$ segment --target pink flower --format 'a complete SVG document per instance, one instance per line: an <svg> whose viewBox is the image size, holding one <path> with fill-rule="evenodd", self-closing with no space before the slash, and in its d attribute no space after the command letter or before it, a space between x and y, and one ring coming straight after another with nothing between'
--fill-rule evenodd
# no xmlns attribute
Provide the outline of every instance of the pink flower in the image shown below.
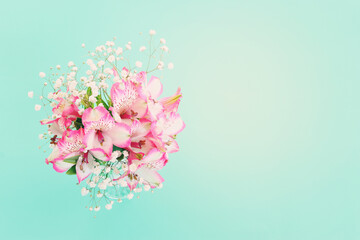
<svg viewBox="0 0 360 240"><path fill-rule="evenodd" d="M176 93L173 95L169 97L165 97L159 100L159 101L162 105L164 109L164 112L170 113L171 112L177 112L181 97L182 97L181 90L182 89L178 88Z"/></svg>
<svg viewBox="0 0 360 240"><path fill-rule="evenodd" d="M125 148L130 145L130 128L126 124L122 123L116 123L109 113L104 107L100 105L93 109L91 108L86 109L83 114L82 119L85 129L84 143L87 145L87 149L90 149L93 154L95 158L106 161L110 159L113 148L113 144L118 147Z"/></svg>

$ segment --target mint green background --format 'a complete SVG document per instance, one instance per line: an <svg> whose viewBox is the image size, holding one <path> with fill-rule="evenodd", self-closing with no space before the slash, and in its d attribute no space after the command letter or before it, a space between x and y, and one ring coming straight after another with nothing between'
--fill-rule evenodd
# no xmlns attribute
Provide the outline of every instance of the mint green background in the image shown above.
<svg viewBox="0 0 360 240"><path fill-rule="evenodd" d="M1 85L0 210L0 239L254 239L258 240L319 239L360 239L360 80L359 76L360 32L360 5L359 1L156 1L24 1L2 1L0 9L1 49L0 72ZM65 65L70 59L76 62L83 60L84 51L80 46L84 41L91 49L116 35L122 44L131 41L137 44L139 31L147 32L155 28L158 37L166 37L175 69L164 74L165 95L172 94L180 84L184 95L180 111L187 126L178 139L182 151L171 155L169 164L161 172L165 179L164 188L154 193L142 193L141 197L114 207L112 211L100 211L96 219L84 207L86 203L74 178L57 173L44 163L44 154L37 150L41 128L38 121L45 115L34 111L36 100L27 98L27 91L40 89L41 83L37 73L57 64Z"/></svg>

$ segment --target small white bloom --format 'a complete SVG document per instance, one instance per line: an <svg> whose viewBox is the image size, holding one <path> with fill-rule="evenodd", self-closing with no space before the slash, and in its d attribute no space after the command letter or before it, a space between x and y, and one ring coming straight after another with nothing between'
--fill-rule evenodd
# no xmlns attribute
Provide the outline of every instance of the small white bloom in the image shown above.
<svg viewBox="0 0 360 240"><path fill-rule="evenodd" d="M47 86L48 83L46 82L44 82L44 86Z"/></svg>
<svg viewBox="0 0 360 240"><path fill-rule="evenodd" d="M162 70L164 66L164 62L160 61L159 62L157 68L160 70Z"/></svg>
<svg viewBox="0 0 360 240"><path fill-rule="evenodd" d="M98 211L100 210L100 206L96 206L98 207L94 207L96 208L93 210Z"/></svg>
<svg viewBox="0 0 360 240"><path fill-rule="evenodd" d="M108 173L112 170L111 169L109 166L105 168L105 172Z"/></svg>
<svg viewBox="0 0 360 240"><path fill-rule="evenodd" d="M39 99L42 100L43 98L43 96L40 96Z"/></svg>
<svg viewBox="0 0 360 240"><path fill-rule="evenodd" d="M80 98L79 100L78 98L75 102L76 105L79 106L81 102Z"/></svg>
<svg viewBox="0 0 360 240"><path fill-rule="evenodd" d="M150 190L150 186L148 185L144 185L144 189L145 191L149 191Z"/></svg>
<svg viewBox="0 0 360 240"><path fill-rule="evenodd" d="M118 55L122 54L123 50L121 47L118 47L116 51L115 50L116 55Z"/></svg>
<svg viewBox="0 0 360 240"><path fill-rule="evenodd" d="M88 209L91 211L93 211L93 208L91 207Z"/></svg>
<svg viewBox="0 0 360 240"><path fill-rule="evenodd" d="M39 111L41 109L41 105L36 104L35 107L35 111Z"/></svg>
<svg viewBox="0 0 360 240"><path fill-rule="evenodd" d="M77 112L81 115L84 113L84 109L81 109ZM55 106L56 106L56 105L55 104Z"/></svg>
<svg viewBox="0 0 360 240"><path fill-rule="evenodd" d="M43 139L44 134L43 136L43 134L39 134L39 136L38 136L40 140Z"/></svg>
<svg viewBox="0 0 360 240"><path fill-rule="evenodd" d="M84 43L80 46L83 48L85 48L85 44Z"/></svg>
<svg viewBox="0 0 360 240"><path fill-rule="evenodd" d="M166 42L167 41L163 38L161 38L160 41L160 43L165 44Z"/></svg>
<svg viewBox="0 0 360 240"><path fill-rule="evenodd" d="M42 79L43 78L47 75L43 72L40 72L39 75Z"/></svg>
<svg viewBox="0 0 360 240"><path fill-rule="evenodd" d="M138 61L136 61L135 65L137 66L135 67L141 68L142 66L142 62Z"/></svg>
<svg viewBox="0 0 360 240"><path fill-rule="evenodd" d="M75 65L74 62L70 61L68 63L68 67L71 67Z"/></svg>
<svg viewBox="0 0 360 240"><path fill-rule="evenodd" d="M124 151L123 154L126 159L128 156L129 155L127 151Z"/></svg>
<svg viewBox="0 0 360 240"><path fill-rule="evenodd" d="M104 182L102 182L98 184L98 187L103 190L105 190L107 188L107 184Z"/></svg>
<svg viewBox="0 0 360 240"><path fill-rule="evenodd" d="M128 44L124 47L126 47L126 49L131 50L131 45Z"/></svg>
<svg viewBox="0 0 360 240"><path fill-rule="evenodd" d="M102 60L97 63L98 67L100 67L104 65L106 63Z"/></svg>
<svg viewBox="0 0 360 240"><path fill-rule="evenodd" d="M152 36L156 34L156 31L154 30L150 30L149 33L151 36Z"/></svg>
<svg viewBox="0 0 360 240"><path fill-rule="evenodd" d="M170 69L170 70L174 68L174 64L173 63L169 63L168 65L168 69Z"/></svg>
<svg viewBox="0 0 360 240"><path fill-rule="evenodd" d="M92 71L91 70L87 70L86 73L87 75L91 75L92 73Z"/></svg>
<svg viewBox="0 0 360 240"><path fill-rule="evenodd" d="M127 196L127 197L130 201L133 197L135 195L133 193L129 193Z"/></svg>
<svg viewBox="0 0 360 240"><path fill-rule="evenodd" d="M32 92L34 91L29 91L28 93L28 97L31 98L33 98L34 93Z"/></svg>
<svg viewBox="0 0 360 240"><path fill-rule="evenodd" d="M112 55L111 54L108 58L109 63L110 62L114 62L115 61L115 57Z"/></svg>
<svg viewBox="0 0 360 240"><path fill-rule="evenodd" d="M163 185L161 182L158 186L159 190L160 189L164 186Z"/></svg>
<svg viewBox="0 0 360 240"><path fill-rule="evenodd" d="M168 50L170 49L166 46L163 46L159 48L166 52L170 51Z"/></svg>
<svg viewBox="0 0 360 240"><path fill-rule="evenodd" d="M89 101L93 103L96 103L97 101L97 100L93 95L89 97Z"/></svg>
<svg viewBox="0 0 360 240"><path fill-rule="evenodd" d="M95 188L96 186L97 185L93 182L90 182L89 185L91 188Z"/></svg>
<svg viewBox="0 0 360 240"><path fill-rule="evenodd" d="M89 190L84 187L81 189L81 194L82 196L86 196L89 192Z"/></svg>
<svg viewBox="0 0 360 240"><path fill-rule="evenodd" d="M112 204L109 204L105 205L105 208L108 210L112 209Z"/></svg>
<svg viewBox="0 0 360 240"><path fill-rule="evenodd" d="M96 196L99 198L100 198L104 195L100 192L98 192Z"/></svg>
<svg viewBox="0 0 360 240"><path fill-rule="evenodd" d="M59 71L61 68L61 66L60 65L56 65L56 67Z"/></svg>
<svg viewBox="0 0 360 240"><path fill-rule="evenodd" d="M116 201L119 203L123 202L122 201L120 198Z"/></svg>
<svg viewBox="0 0 360 240"><path fill-rule="evenodd" d="M145 46L141 46L139 49L140 52L142 52L146 50L146 47Z"/></svg>

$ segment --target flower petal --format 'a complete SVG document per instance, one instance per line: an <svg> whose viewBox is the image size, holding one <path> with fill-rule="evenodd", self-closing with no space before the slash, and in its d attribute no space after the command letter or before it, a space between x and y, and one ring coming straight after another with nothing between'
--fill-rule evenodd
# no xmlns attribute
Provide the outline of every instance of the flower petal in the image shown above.
<svg viewBox="0 0 360 240"><path fill-rule="evenodd" d="M94 165L94 159L92 155L90 154L88 154L86 159L78 160L76 166L76 173L79 183L85 179L92 173ZM87 160L87 163L86 161Z"/></svg>
<svg viewBox="0 0 360 240"><path fill-rule="evenodd" d="M109 136L111 138L112 142L115 146L123 148L129 146L131 142L130 135L130 127L123 123L116 123L115 126L108 130L103 132L104 137L105 136Z"/></svg>
<svg viewBox="0 0 360 240"><path fill-rule="evenodd" d="M159 186L160 184L160 183L164 182L164 180L158 172L145 166L143 166L136 171L136 174L141 178L148 182L152 187L155 186Z"/></svg>
<svg viewBox="0 0 360 240"><path fill-rule="evenodd" d="M161 94L163 90L162 84L159 78L152 76L147 86L147 89L152 99L157 99Z"/></svg>

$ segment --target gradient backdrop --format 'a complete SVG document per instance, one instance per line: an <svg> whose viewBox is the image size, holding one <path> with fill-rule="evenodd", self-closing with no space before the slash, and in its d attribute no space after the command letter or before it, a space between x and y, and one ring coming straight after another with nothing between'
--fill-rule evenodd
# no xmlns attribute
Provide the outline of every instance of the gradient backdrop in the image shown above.
<svg viewBox="0 0 360 240"><path fill-rule="evenodd" d="M231 1L227 0L217 1L24 1L1 1L0 13L1 45L0 72L1 85L0 104L1 108L0 187L0 239L137 239L243 239L247 240L332 239L360 239L360 75L359 71L360 49L360 1ZM79 62L84 59L84 51L80 46L83 42L91 49L116 35L122 45L129 41L137 42L139 32L146 32L155 28L158 37L166 37L175 69L164 74L165 95L173 94L178 86L182 87L184 96L180 111L187 126L179 138L181 151L172 155L169 164L161 172L165 179L164 188L154 193L142 193L140 198L115 206L112 211L100 211L96 220L84 206L88 203L81 195L75 178L60 174L44 163L44 154L36 148L40 143L38 136L42 129L38 122L44 115L33 110L42 84L37 73L57 64L66 65L69 60ZM28 90L34 90L37 98L29 99L27 95Z"/></svg>

